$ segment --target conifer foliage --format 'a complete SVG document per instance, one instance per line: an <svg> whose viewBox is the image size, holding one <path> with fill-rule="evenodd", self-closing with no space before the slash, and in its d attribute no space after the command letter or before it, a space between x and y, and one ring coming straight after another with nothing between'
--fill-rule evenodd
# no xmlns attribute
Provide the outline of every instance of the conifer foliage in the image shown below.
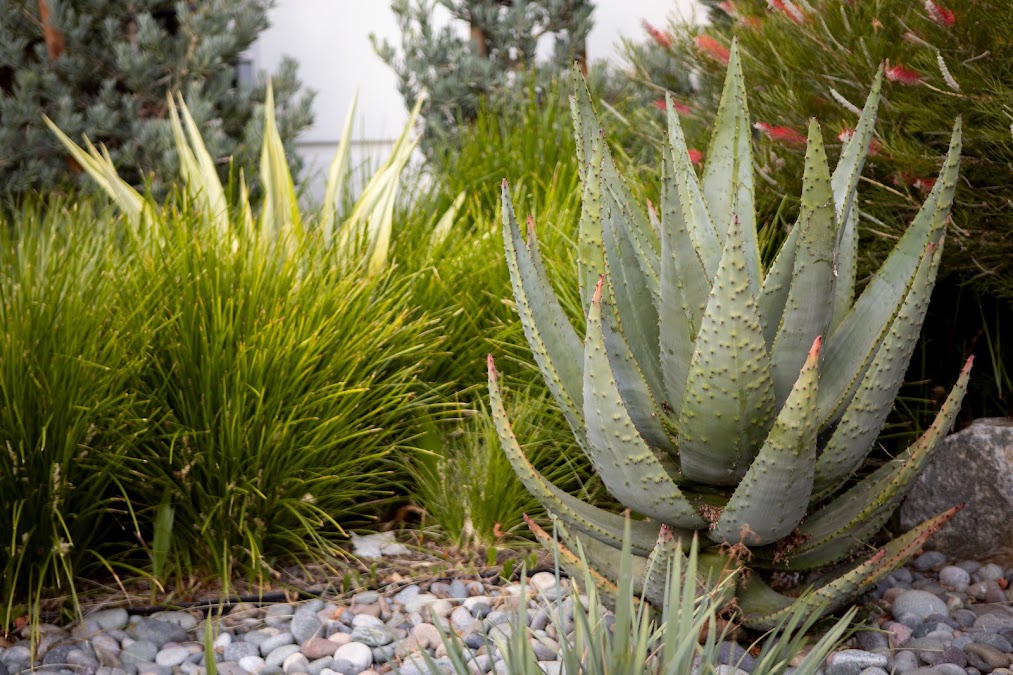
<svg viewBox="0 0 1013 675"><path fill-rule="evenodd" d="M715 20L710 27L678 27L670 33L669 51L679 62L681 72L694 72L698 90L690 103L702 126L716 113L728 47L735 36L740 44L745 74L750 83L750 112L762 153L758 157L762 174L779 185L781 193L794 194L801 177L807 124L810 117L819 117L827 146L841 147L852 133L873 71L885 63L883 101L866 171L869 188L863 191L863 232L868 239L865 269L875 269L930 189L948 143L946 123L961 114L965 119L964 166L953 211L943 270L983 291L1013 300L1013 202L1009 188L1013 179L1013 55L1007 46L1013 25L1013 1L957 2L953 0L884 0L876 3L847 0L732 0L707 3ZM769 214L779 206L773 196L764 210Z"/></svg>
<svg viewBox="0 0 1013 675"><path fill-rule="evenodd" d="M85 182L80 167L71 161L42 121L45 114L74 139L86 134L94 144L103 144L123 177L138 187L151 178L154 191L165 188L153 177L176 175L177 162L167 109L167 92L178 91L183 95L224 178L232 165L248 170L258 161L263 125L264 84L240 84L237 71L241 54L267 26L271 0L203 0L189 3L166 0L7 0L0 14L0 197L7 199L30 192L44 192ZM287 144L311 122L312 93L302 89L294 62L285 60L273 78L280 134Z"/></svg>
<svg viewBox="0 0 1013 675"><path fill-rule="evenodd" d="M400 51L389 42L370 35L376 53L395 71L400 91L409 109L427 91L429 98L422 148L430 158L439 159L437 149L452 147L457 123L475 120L484 98L491 106L525 87L517 79L536 66L542 84L577 61L587 68L586 39L592 25L592 3L587 0L394 0L391 4L401 33ZM542 40L552 40L552 50L541 47ZM538 59L546 50L551 52L549 59Z"/></svg>

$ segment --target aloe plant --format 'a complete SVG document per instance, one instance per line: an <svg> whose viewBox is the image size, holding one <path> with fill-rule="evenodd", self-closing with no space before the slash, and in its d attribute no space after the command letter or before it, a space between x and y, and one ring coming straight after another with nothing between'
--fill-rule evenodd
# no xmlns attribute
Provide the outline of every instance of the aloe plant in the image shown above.
<svg viewBox="0 0 1013 675"><path fill-rule="evenodd" d="M857 187L873 131L883 75L880 69L854 132L831 173L817 122L810 122L800 215L768 270L763 269L757 241L749 115L737 48L733 45L719 111L701 177L694 171L677 115L669 102L667 147L663 157L660 214L636 203L611 158L586 90L578 76L572 106L583 185L583 203L578 245L580 295L588 314L584 339L574 330L547 280L531 218L525 241L503 182L503 232L514 297L527 338L544 377L580 445L614 498L642 517L632 525L633 570L646 600L661 604L664 587L645 570L683 554L695 531L708 543L700 561L737 576L737 604L747 627L769 628L799 607L819 615L834 610L896 568L957 511L952 508L867 555L867 543L882 527L952 422L968 383L970 359L930 428L903 453L875 470L861 471L901 384L935 279L958 172L962 123L957 119L938 182L890 256L856 297ZM582 548L604 593L615 593L624 518L577 499L545 480L525 458L505 414L496 369L489 357L490 403L501 443L517 474L548 511L562 520L573 534L556 548L576 570L582 567L572 551ZM853 557L852 567L798 600L775 591L764 581L770 571L820 568Z"/></svg>

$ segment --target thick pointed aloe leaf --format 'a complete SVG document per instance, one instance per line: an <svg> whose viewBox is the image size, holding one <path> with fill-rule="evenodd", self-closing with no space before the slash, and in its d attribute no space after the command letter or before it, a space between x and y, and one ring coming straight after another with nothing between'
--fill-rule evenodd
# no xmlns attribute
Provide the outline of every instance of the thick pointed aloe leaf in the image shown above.
<svg viewBox="0 0 1013 675"><path fill-rule="evenodd" d="M666 413L658 403L650 385L638 364L618 322L618 316L613 299L606 296L603 287L602 308L602 330L610 364L625 407L629 412L637 431L651 447L664 452L671 460L671 465L665 467L676 479L681 472L677 469L678 453L666 427L669 421Z"/></svg>
<svg viewBox="0 0 1013 675"><path fill-rule="evenodd" d="M582 408L582 374L581 367L583 348L580 339L566 317L558 298L547 283L544 270L539 270L537 260L522 237L514 212L507 184L504 180L502 193L503 233L507 261L514 297L526 338L545 381L567 420L580 447L586 446Z"/></svg>
<svg viewBox="0 0 1013 675"><path fill-rule="evenodd" d="M580 175L583 179L588 167L586 163L593 155L593 144L600 140L602 152L602 180L616 193L618 202L629 209L629 227L650 246L656 257L660 248L658 237L645 212L635 200L628 186L617 170L605 139L604 133L593 109L588 90L579 69L574 68L574 96L571 100L571 109L578 149L578 166Z"/></svg>
<svg viewBox="0 0 1013 675"><path fill-rule="evenodd" d="M729 223L736 218L741 226L744 258L750 281L750 291L754 296L759 292L762 275L756 231L751 143L751 130L744 82L737 43L733 40L722 94L717 112L702 179L703 196L708 205L713 222L718 229L718 237L723 241Z"/></svg>
<svg viewBox="0 0 1013 675"><path fill-rule="evenodd" d="M614 296L620 322L634 356L653 391L661 391L659 343L659 322L657 312L657 279L652 279L639 262L639 256L626 232L627 214L620 208L611 192L606 192L602 199L602 210L606 273L611 282L610 291Z"/></svg>
<svg viewBox="0 0 1013 675"><path fill-rule="evenodd" d="M936 183L922 207L889 256L864 289L852 308L827 340L820 390L819 415L821 426L826 426L840 416L854 393L908 290L919 265L925 248L930 242L937 243L945 228L957 183L961 142L961 122L959 118L955 124L947 156Z"/></svg>
<svg viewBox="0 0 1013 675"><path fill-rule="evenodd" d="M818 370L820 338L816 338L787 400L778 415L759 453L738 485L708 536L717 543L763 545L786 536L795 528L805 515L812 489L816 456L816 425L814 416L818 384Z"/></svg>
<svg viewBox="0 0 1013 675"><path fill-rule="evenodd" d="M923 546L925 542L960 510L959 506L946 511L893 540L867 560L801 599L795 600L772 590L755 575L750 576L744 583L738 597L738 603L743 613L743 624L750 628L761 630L772 629L789 614L801 607L804 611L818 613L821 617L835 610L869 589L903 564Z"/></svg>
<svg viewBox="0 0 1013 675"><path fill-rule="evenodd" d="M528 490L547 511L558 516L568 525L601 541L616 547L622 544L620 534L623 530L625 518L620 515L608 512L585 502L561 490L549 481L528 461L513 431L506 413L495 367L491 354L488 360L490 406L501 446L517 476ZM645 521L634 521L631 525L631 542L633 551L642 555L650 554L657 535L658 524Z"/></svg>
<svg viewBox="0 0 1013 675"><path fill-rule="evenodd" d="M623 266L636 267L631 272L638 270L634 278L651 293L652 303L656 306L658 301L660 270L660 243L654 230L646 219L652 237L646 237L643 230L637 224L633 209L635 205L629 197L623 194L623 190L617 189L616 181L611 181L606 177L603 183L602 207L603 211L603 233L605 238L606 256L608 255L610 225L616 238L622 237L625 241L624 247L630 252L621 261Z"/></svg>
<svg viewBox="0 0 1013 675"><path fill-rule="evenodd" d="M838 223L844 222L845 218L855 202L857 187L868 152L869 145L873 136L879 103L880 103L884 69L881 65L875 78L861 115L850 138L844 147L832 177L832 183L835 207L835 213Z"/></svg>
<svg viewBox="0 0 1013 675"><path fill-rule="evenodd" d="M671 109L669 103L668 124L668 132L673 169L672 175L675 183L685 225L694 249L702 263L708 280L716 273L722 254L722 243L698 179L690 161L688 149L678 116Z"/></svg>
<svg viewBox="0 0 1013 675"><path fill-rule="evenodd" d="M270 83L268 83L264 112L265 118L263 140L260 161L260 178L263 184L264 200L261 217L263 229L293 244L288 238L302 234L302 224L293 180L280 136L276 124L273 91Z"/></svg>
<svg viewBox="0 0 1013 675"><path fill-rule="evenodd" d="M692 538L688 537L681 540L673 534L668 526L662 525L656 544L648 558L642 585L643 597L651 603L658 607L662 607L665 603L671 571L675 569L683 569L687 568L688 559L683 551L689 547ZM673 582L679 582L677 577Z"/></svg>
<svg viewBox="0 0 1013 675"><path fill-rule="evenodd" d="M822 451L816 466L816 485L818 489L837 483L853 473L862 463L883 426L902 383L922 325L941 258L942 246L941 240L939 246L929 245L909 291L884 340L841 419Z"/></svg>
<svg viewBox="0 0 1013 675"><path fill-rule="evenodd" d="M790 569L812 569L833 563L863 546L865 541L883 527L907 490L953 425L966 390L973 358L966 362L957 382L944 402L929 429L897 458L881 467L810 516L798 530L805 542L791 550L781 551L777 557L786 558Z"/></svg>
<svg viewBox="0 0 1013 675"><path fill-rule="evenodd" d="M628 570L623 570L623 549L599 541L575 530L571 532L566 526L556 526L562 541L567 548L584 557L591 568L609 579L616 580L621 584L623 579L630 579L635 594L641 595L649 564L649 558L629 549L628 560Z"/></svg>
<svg viewBox="0 0 1013 675"><path fill-rule="evenodd" d="M602 172L602 147L605 141L599 137L592 140L590 158L582 176L583 182L582 204L578 235L578 265L580 278L581 309L589 307L599 276L605 272L604 249L602 226L601 178Z"/></svg>
<svg viewBox="0 0 1013 675"><path fill-rule="evenodd" d="M830 328L831 333L838 328L853 305L857 271L858 225L858 211L857 206L848 211L846 219L840 229L834 267L834 273L835 279Z"/></svg>
<svg viewBox="0 0 1013 675"><path fill-rule="evenodd" d="M857 228L858 218L857 187L872 138L880 99L884 69L880 67L861 115L850 138L844 147L831 180L834 197L836 222L840 228L835 261L836 283L834 288L832 330L838 326L852 305L855 286L858 235Z"/></svg>
<svg viewBox="0 0 1013 675"><path fill-rule="evenodd" d="M799 221L803 228L795 256L792 278L780 324L771 347L770 357L776 404L780 405L787 397L796 379L809 347L817 336L825 334L829 325L832 308L829 303L834 285L833 262L836 234L835 229L833 200L829 169L818 122L810 120Z"/></svg>
<svg viewBox="0 0 1013 675"><path fill-rule="evenodd" d="M665 469L664 463L639 435L625 406L610 366L604 340L601 315L601 280L589 311L584 356L584 416L587 427L588 455L609 492L621 503L658 521L681 527L703 527L704 522Z"/></svg>
<svg viewBox="0 0 1013 675"><path fill-rule="evenodd" d="M660 357L664 391L663 396L676 420L680 412L693 346L707 302L710 286L703 264L693 245L682 211L671 153L663 152L661 235L662 248L660 281L659 320Z"/></svg>
<svg viewBox="0 0 1013 675"><path fill-rule="evenodd" d="M763 282L757 302L765 341L768 346L772 345L781 321L791 284L800 235L804 228L801 222L796 222L782 244Z"/></svg>
<svg viewBox="0 0 1013 675"><path fill-rule="evenodd" d="M724 251L695 344L679 418L679 449L683 474L690 480L719 485L736 484L747 471L774 418L773 391L768 358L754 298L749 289L749 281L737 223L733 221L726 239Z"/></svg>

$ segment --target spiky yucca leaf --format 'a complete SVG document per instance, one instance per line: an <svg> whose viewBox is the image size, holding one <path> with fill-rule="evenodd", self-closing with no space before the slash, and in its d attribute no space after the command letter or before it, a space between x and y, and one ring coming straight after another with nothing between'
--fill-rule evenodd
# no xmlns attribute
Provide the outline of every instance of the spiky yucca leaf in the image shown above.
<svg viewBox="0 0 1013 675"><path fill-rule="evenodd" d="M813 567L838 562L876 532L948 428L966 386L966 370L931 429L898 460L846 489L878 435L901 381L934 283L945 225L956 185L961 129L958 119L936 186L895 250L855 299L856 193L879 101L882 69L835 171L830 171L818 122L810 123L800 216L765 276L758 265L746 88L733 44L724 94L702 178L693 169L677 115L669 109L669 143L663 154L661 216L642 211L617 173L584 87L578 82L573 104L585 197L578 244L581 296L588 314L583 348L547 281L531 223L525 242L504 185L504 237L514 294L525 331L546 381L607 489L624 505L652 519L637 522L637 566L670 554L657 535L665 527L701 529L714 546L706 553L733 570L754 562L740 590L747 625L773 627L796 602L769 589L762 581L762 569ZM531 471L503 414L496 424L511 463L550 513L558 514L578 531L567 546L587 540L589 561L605 577L617 570L619 531L615 519L587 509ZM797 602L817 614L829 611L882 578L953 514L947 511ZM490 391L500 395L490 363ZM648 577L638 582L646 590L655 585Z"/></svg>

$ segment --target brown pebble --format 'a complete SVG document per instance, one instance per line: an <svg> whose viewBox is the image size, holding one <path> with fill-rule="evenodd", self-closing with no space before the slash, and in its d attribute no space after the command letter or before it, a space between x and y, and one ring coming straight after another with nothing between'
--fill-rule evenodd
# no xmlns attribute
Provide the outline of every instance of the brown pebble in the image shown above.
<svg viewBox="0 0 1013 675"><path fill-rule="evenodd" d="M381 610L379 603L369 604L370 605L353 604L349 609L354 615L368 615L379 619L379 617Z"/></svg>
<svg viewBox="0 0 1013 675"><path fill-rule="evenodd" d="M311 661L333 655L339 646L336 642L320 637L313 637L303 641L300 645L300 650L302 654Z"/></svg>
<svg viewBox="0 0 1013 675"><path fill-rule="evenodd" d="M973 654L979 658L993 669L998 668L1003 668L1010 665L1010 656L989 645L977 643L972 643L965 645L963 649L964 653L970 657Z"/></svg>
<svg viewBox="0 0 1013 675"><path fill-rule="evenodd" d="M883 596L883 600L888 603L892 606L895 599L901 594L908 590L903 588L893 587L886 590Z"/></svg>

